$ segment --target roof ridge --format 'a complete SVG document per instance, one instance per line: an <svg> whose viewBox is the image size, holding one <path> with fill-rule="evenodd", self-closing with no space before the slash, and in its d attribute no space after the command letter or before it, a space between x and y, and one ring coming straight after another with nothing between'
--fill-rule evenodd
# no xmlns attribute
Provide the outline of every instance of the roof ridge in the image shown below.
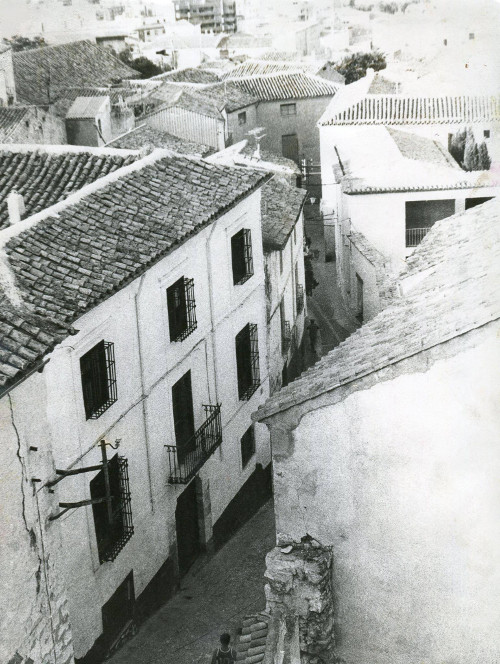
<svg viewBox="0 0 500 664"><path fill-rule="evenodd" d="M172 155L171 151L164 149L156 149L148 155L130 164L123 166L84 186L80 189L72 193L65 199L12 225L0 230L0 251L4 248L8 241L34 226L43 220L53 216L57 216L67 208L78 203L83 199L92 194L105 188L109 185L127 175L134 172L139 171L164 157ZM135 150L133 154L138 154Z"/></svg>

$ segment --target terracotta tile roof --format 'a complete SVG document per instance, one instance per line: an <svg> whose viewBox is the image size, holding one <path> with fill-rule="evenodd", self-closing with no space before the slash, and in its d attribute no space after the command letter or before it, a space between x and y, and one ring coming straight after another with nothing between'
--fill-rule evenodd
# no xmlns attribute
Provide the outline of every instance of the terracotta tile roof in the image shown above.
<svg viewBox="0 0 500 664"><path fill-rule="evenodd" d="M297 57L296 53L292 52L282 51L270 51L260 56L260 59L266 61L296 61Z"/></svg>
<svg viewBox="0 0 500 664"><path fill-rule="evenodd" d="M398 84L386 78L378 72L376 72L370 85L368 89L368 94L375 95L383 95L396 94L398 90Z"/></svg>
<svg viewBox="0 0 500 664"><path fill-rule="evenodd" d="M315 75L321 69L322 63L302 63L298 61L264 61L257 59L250 59L237 66L233 69L225 72L222 76L223 79L230 79L245 78L251 76L259 76L271 74L294 72L307 72Z"/></svg>
<svg viewBox="0 0 500 664"><path fill-rule="evenodd" d="M204 89L200 93L211 99L216 103L218 108L225 108L227 112L233 112L238 110L258 103L259 99L253 95L243 90L236 84L230 81L211 86Z"/></svg>
<svg viewBox="0 0 500 664"><path fill-rule="evenodd" d="M262 187L261 198L262 232L264 251L270 251L282 249L286 244L300 215L307 194L305 190L293 187L273 178Z"/></svg>
<svg viewBox="0 0 500 664"><path fill-rule="evenodd" d="M58 88L57 93L57 98L66 100L70 102L74 101L79 97L97 97L108 96L112 104L116 104L121 100L125 100L130 97L140 95L142 89L130 86L123 87L96 87L90 86L88 87L78 87Z"/></svg>
<svg viewBox="0 0 500 664"><path fill-rule="evenodd" d="M439 142L409 132L397 130L391 127L387 127L387 131L396 144L402 156L409 159L459 168L457 163L446 149L445 150Z"/></svg>
<svg viewBox="0 0 500 664"><path fill-rule="evenodd" d="M96 115L102 111L106 106L109 98L105 96L95 96L87 97L81 96L76 98L66 115L66 119L94 119Z"/></svg>
<svg viewBox="0 0 500 664"><path fill-rule="evenodd" d="M259 420L347 384L352 383L365 376L436 346L500 318L500 300L498 296L498 286L500 278L500 201L494 200L464 212L437 222L408 261L407 272L401 275L400 282L404 294L328 354L296 380L272 397L252 417ZM404 285L413 279L412 287Z"/></svg>
<svg viewBox="0 0 500 664"><path fill-rule="evenodd" d="M321 77L302 72L287 73L237 79L233 81L242 89L256 97L261 101L274 101L299 99L313 97L334 96L340 86Z"/></svg>
<svg viewBox="0 0 500 664"><path fill-rule="evenodd" d="M300 169L294 161L286 158L276 153L260 148L258 157L256 157L256 146L251 144L247 140L245 145L239 152L250 160L254 160L258 162L265 162L286 168L288 170L293 174L300 175L301 173Z"/></svg>
<svg viewBox="0 0 500 664"><path fill-rule="evenodd" d="M0 107L0 142L7 142L8 138L29 112L29 107Z"/></svg>
<svg viewBox="0 0 500 664"><path fill-rule="evenodd" d="M43 149L33 150L29 149L17 151L6 147L0 151L0 229L9 226L6 198L13 189L23 196L27 216L34 214L62 200L84 186L136 160L138 155L112 154L111 150L103 154L80 151L71 151L69 145L67 151L49 152Z"/></svg>
<svg viewBox="0 0 500 664"><path fill-rule="evenodd" d="M266 645L269 629L270 616L265 613L261 613L254 616L250 616L244 619L242 625L242 630L237 647L237 662L244 664L258 664L264 660Z"/></svg>
<svg viewBox="0 0 500 664"><path fill-rule="evenodd" d="M185 68L157 75L149 80L161 80L173 82L180 82L198 84L208 84L220 82L220 76L213 72L198 68Z"/></svg>
<svg viewBox="0 0 500 664"><path fill-rule="evenodd" d="M332 125L372 124L394 125L415 124L464 124L480 122L494 122L500 120L500 97L482 96L452 96L432 97L393 95L369 95L349 106L338 111L327 109L319 124L323 126Z"/></svg>
<svg viewBox="0 0 500 664"><path fill-rule="evenodd" d="M47 216L5 242L5 262L0 268L12 275L18 296L31 313L49 322L56 319L68 327L81 315L129 283L181 243L202 229L265 182L268 176L249 169L232 169L178 156L156 158L151 154L144 165L86 196L78 202L58 211L57 216ZM21 375L23 370L21 365L15 375L10 368L4 369L2 380L13 380ZM21 348L16 350L17 356L29 344L32 336L25 340L20 338ZM60 339L56 337L46 339L47 349ZM5 329L10 336L10 313ZM3 324L3 310L0 310L0 330ZM34 329L35 339L39 331Z"/></svg>
<svg viewBox="0 0 500 664"><path fill-rule="evenodd" d="M13 61L17 96L20 101L44 106L56 98L58 89L79 86L106 86L121 79L138 78L138 72L128 67L112 54L108 48L101 47L90 41L80 41L17 52L13 54Z"/></svg>
<svg viewBox="0 0 500 664"><path fill-rule="evenodd" d="M147 146L171 150L180 154L202 157L209 155L214 151L212 147L197 143L184 140L168 133L144 124L138 127L108 143L107 147L124 149L139 150Z"/></svg>

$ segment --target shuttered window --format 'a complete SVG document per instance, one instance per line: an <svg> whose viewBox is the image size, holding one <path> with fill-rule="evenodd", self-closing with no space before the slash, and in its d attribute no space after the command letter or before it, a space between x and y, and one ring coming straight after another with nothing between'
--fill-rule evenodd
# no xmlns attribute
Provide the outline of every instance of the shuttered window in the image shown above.
<svg viewBox="0 0 500 664"><path fill-rule="evenodd" d="M114 345L110 342L101 341L84 355L80 359L81 380L86 419L98 419L117 399L117 389L114 352Z"/></svg>
<svg viewBox="0 0 500 664"><path fill-rule="evenodd" d="M260 383L259 355L258 346L258 333L256 324L247 324L235 337L238 392L239 400L248 400L256 390Z"/></svg>
<svg viewBox="0 0 500 664"><path fill-rule="evenodd" d="M194 293L194 280L182 277L167 289L167 303L169 323L170 341L182 341L194 331L197 327L196 312L196 307Z"/></svg>
<svg viewBox="0 0 500 664"><path fill-rule="evenodd" d="M250 229L242 229L231 238L232 269L233 271L233 282L235 286L243 283L253 275L253 259L251 237L251 233Z"/></svg>

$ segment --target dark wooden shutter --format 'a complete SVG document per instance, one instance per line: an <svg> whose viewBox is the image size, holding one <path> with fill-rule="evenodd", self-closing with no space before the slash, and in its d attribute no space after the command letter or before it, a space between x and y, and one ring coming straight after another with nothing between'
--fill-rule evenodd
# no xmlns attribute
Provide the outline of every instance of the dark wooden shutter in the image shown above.
<svg viewBox="0 0 500 664"><path fill-rule="evenodd" d="M174 424L176 443L178 450L179 461L182 463L187 453L193 450L195 445L194 435L195 431L191 379L191 372L189 371L172 386L172 397Z"/></svg>
<svg viewBox="0 0 500 664"><path fill-rule="evenodd" d="M185 281L183 276L167 289L167 303L169 323L170 340L174 341L180 337L187 328L188 319L187 314Z"/></svg>
<svg viewBox="0 0 500 664"><path fill-rule="evenodd" d="M82 388L86 418L90 418L109 400L109 393L106 361L105 342L101 341L84 355L80 359Z"/></svg>
<svg viewBox="0 0 500 664"><path fill-rule="evenodd" d="M232 263L233 275L233 283L237 284L243 280L246 274L244 239L243 230L237 233L232 237L231 242Z"/></svg>
<svg viewBox="0 0 500 664"><path fill-rule="evenodd" d="M236 358L237 370L238 394L240 399L244 398L252 382L252 375L250 353L250 327L248 323L236 336Z"/></svg>

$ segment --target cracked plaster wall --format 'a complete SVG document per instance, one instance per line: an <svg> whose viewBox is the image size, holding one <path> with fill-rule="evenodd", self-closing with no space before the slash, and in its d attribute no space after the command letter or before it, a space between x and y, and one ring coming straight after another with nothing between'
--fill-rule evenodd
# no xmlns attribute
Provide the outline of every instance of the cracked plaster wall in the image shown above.
<svg viewBox="0 0 500 664"><path fill-rule="evenodd" d="M34 493L41 485L32 483L32 478L40 477L46 467L51 465L50 453L46 451L47 432L44 424L45 394L43 376L36 373L0 400L0 555L1 575L0 608L0 662L7 664L69 664L73 662L72 638L66 599L58 569L61 546L58 527L48 527L47 518L54 498L46 492ZM30 446L38 447L38 451L30 450Z"/></svg>
<svg viewBox="0 0 500 664"><path fill-rule="evenodd" d="M337 655L350 664L492 664L500 660L500 575L495 561L500 558L500 529L498 521L500 461L498 443L500 390L498 386L499 324L491 324L480 332L467 335L430 353L404 362L392 370L324 396L274 417L271 422L274 469L275 502L278 536L298 540L306 533L333 547Z"/></svg>

